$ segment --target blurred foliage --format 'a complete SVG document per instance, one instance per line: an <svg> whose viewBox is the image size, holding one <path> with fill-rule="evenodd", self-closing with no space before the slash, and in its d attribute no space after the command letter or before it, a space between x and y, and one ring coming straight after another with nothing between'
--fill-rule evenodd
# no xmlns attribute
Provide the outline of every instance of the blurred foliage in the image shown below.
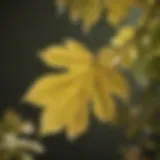
<svg viewBox="0 0 160 160"><path fill-rule="evenodd" d="M135 62L130 70L139 84L143 86L147 85L150 79L154 78L159 77L159 67L160 45L159 47L160 41L160 2L155 0L153 4L143 22L143 24L138 27L132 25L128 25L124 26L118 30L117 34L111 39L111 45L113 48L117 48L117 52L125 52L128 54L133 54L131 55L135 57Z"/></svg>
<svg viewBox="0 0 160 160"><path fill-rule="evenodd" d="M67 7L69 14L69 18L70 18L72 22L77 23L77 21L80 21L82 25L83 31L87 32L95 25L96 25L103 15L105 15L105 19L113 26L118 28L121 24L123 20L124 21L128 18L130 11L131 10L135 8L139 8L141 9L141 13L139 17L138 24L134 24L134 25L138 25L142 24L145 18L148 13L148 11L153 4L154 4L154 0L121 0L121 3L119 3L119 0L56 0L56 4L59 12L62 13L66 10Z"/></svg>
<svg viewBox="0 0 160 160"><path fill-rule="evenodd" d="M134 76L138 84L143 87L143 91L142 95L139 99L138 103L135 105L130 105L124 104L118 107L117 114L116 124L120 125L125 127L125 130L130 139L135 138L139 135L141 137L137 143L138 147L142 149L141 156L143 152L143 158L148 160L149 159L155 159L157 156L157 160L160 159L160 117L160 1L155 1L155 4L150 13L143 26L137 30L135 34L129 37L120 47L122 47L122 50L133 43L136 46L137 54L138 55L130 71ZM118 47L118 41L111 43ZM128 36L130 32L131 34L131 29L127 31L124 31L128 33ZM125 39L120 37L119 41ZM128 147L129 151L132 148ZM126 36L123 34L120 36ZM134 159L133 157L129 159ZM131 152L127 152L127 154ZM131 156L134 157L134 155Z"/></svg>
<svg viewBox="0 0 160 160"><path fill-rule="evenodd" d="M111 39L110 44L100 49L98 56L94 56L85 46L80 43L70 39L59 45L51 46L44 50L40 57L45 64L52 68L57 66L67 69L66 73L54 75L51 73L45 75L36 81L25 95L25 101L33 103L40 106L44 106L43 114L41 120L41 129L43 134L58 132L65 129L69 138L75 138L85 132L88 126L88 107L90 102L94 102L93 112L96 117L103 122L109 121L125 127L128 138L143 134L138 144L141 150L130 152L126 157L127 160L134 154L138 156L142 156L140 159L149 157L149 153L154 148L156 153L160 153L159 141L153 140L149 135L160 135L160 58L160 0L120 0L95 0L56 0L58 11L62 13L66 9L68 9L68 15L72 22L76 23L80 21L83 29L86 32L90 31L92 27L96 25L104 13L107 21L118 30L115 36ZM126 103L116 108L111 95L116 95L123 98L128 98L127 83L126 78L118 71L123 68L130 71L139 85L143 87L143 93L137 105L132 105ZM21 132L21 122L18 117L12 113L2 121L0 134L3 138L6 132L14 133L14 137ZM129 12L133 7L137 7L141 9L141 13L139 17L138 23L134 24L122 25L120 24L127 19ZM28 155L27 159L32 159L26 152L26 148L21 147L25 150L18 150L18 155ZM15 146L7 156L17 152ZM12 137L17 144L20 139ZM1 154L5 154L4 159L6 154L7 150ZM28 146L33 143L30 141ZM9 121L11 117L12 122Z"/></svg>
<svg viewBox="0 0 160 160"><path fill-rule="evenodd" d="M107 17L111 24L117 24L125 18L128 12L133 6L140 7L142 11L138 25L130 25L120 26L116 35L111 39L111 43L100 50L98 56L94 56L85 46L80 43L73 40L66 40L64 44L60 45L51 46L44 50L40 57L49 67L63 67L69 71L65 73L58 75L47 74L36 81L26 94L24 100L33 103L37 105L44 106L44 110L41 122L41 128L43 134L55 132L65 129L69 137L74 138L87 130L88 122L88 109L86 106L93 100L95 105L93 111L97 118L103 122L115 120L115 106L110 94L118 95L120 97L126 97L127 91L127 83L123 76L119 71L119 68L127 68L134 76L138 83L144 87L144 97L148 92L148 87L150 89L151 81L160 78L160 57L159 59L160 51L159 43L160 45L160 5L159 0L123 0L119 4L117 0L83 0L79 1L75 0L57 0L56 3L60 12L63 12L65 8L68 8L70 18L75 21L82 20L83 26L86 31L90 30L92 26L96 24L100 18L103 10L107 8ZM155 97L152 98L153 94L152 93L149 97L145 98L136 106L117 109L117 115L115 121L120 124L125 123L128 127L128 134L131 135L135 132L149 126L158 130L156 122L157 122L155 114L159 111L159 107L151 107L148 102L146 105L144 99L148 99L150 103L153 98L155 103ZM84 90L84 80L89 83ZM66 97L62 102L60 97ZM75 96L79 97L75 101ZM93 91L96 95L93 96ZM66 107L69 104L70 108ZM120 115L126 115L125 117ZM75 52L77 53L75 57Z"/></svg>
<svg viewBox="0 0 160 160"><path fill-rule="evenodd" d="M154 79L146 86L140 99L137 105L128 106L126 105L121 105L121 107L119 107L117 119L116 124L120 126L124 126L126 135L127 135L128 139L132 140L133 138L134 142L138 137L138 140L136 140L138 146L144 150L144 154L147 156L150 152L154 152L153 155L155 157L160 156L160 127L160 79ZM127 149L125 152L129 149L131 149L129 145Z"/></svg>
<svg viewBox="0 0 160 160"><path fill-rule="evenodd" d="M160 68L159 62L160 58L160 5L158 0L153 10L147 20L145 26L140 29L137 33L137 35L134 41L137 46L138 51L139 53L139 57L133 66L133 70L132 70L134 75L137 80L138 83L144 86L148 84L151 79L155 78L159 78L160 74Z"/></svg>
<svg viewBox="0 0 160 160"><path fill-rule="evenodd" d="M33 140L30 140L26 138L24 138L25 135L29 135L33 133L34 129L31 123L29 122L24 121L20 115L14 111L10 109L4 113L4 115L0 122L0 159L3 160L33 160L32 154L30 153L42 153L44 149L43 148L40 144Z"/></svg>

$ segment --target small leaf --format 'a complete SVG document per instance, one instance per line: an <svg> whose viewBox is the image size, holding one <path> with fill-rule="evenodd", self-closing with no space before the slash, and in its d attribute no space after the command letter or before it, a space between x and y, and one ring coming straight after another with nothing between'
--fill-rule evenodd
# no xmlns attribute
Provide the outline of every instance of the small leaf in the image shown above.
<svg viewBox="0 0 160 160"><path fill-rule="evenodd" d="M3 124L3 128L5 131L14 132L19 132L21 128L22 122L22 120L19 114L14 111L10 109L11 110L6 111L3 118L3 122L2 126Z"/></svg>

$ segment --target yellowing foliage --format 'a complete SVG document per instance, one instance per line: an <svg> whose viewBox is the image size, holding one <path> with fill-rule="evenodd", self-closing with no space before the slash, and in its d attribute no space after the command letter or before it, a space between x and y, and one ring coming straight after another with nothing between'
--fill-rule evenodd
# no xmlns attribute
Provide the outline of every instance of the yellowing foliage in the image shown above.
<svg viewBox="0 0 160 160"><path fill-rule="evenodd" d="M58 132L64 129L66 131L68 138L75 138L85 132L88 126L89 122L89 111L91 110L98 119L103 122L113 121L116 113L115 108L115 104L112 98L112 94L113 94L125 99L127 98L128 92L126 80L122 74L117 70L117 66L123 66L123 63L126 64L126 54L122 55L115 52L110 48L104 48L100 50L98 56L94 56L87 48L80 43L76 41L69 39L64 42L64 44L60 45L51 46L46 49L44 49L40 55L40 57L45 64L51 67L57 66L66 68L68 71L64 73L58 74L52 73L48 73L41 77L34 83L26 94L24 100L43 107L44 111L41 120L41 133L45 135L51 133ZM92 108L90 104L91 103L95 104Z"/></svg>
<svg viewBox="0 0 160 160"><path fill-rule="evenodd" d="M106 18L112 25L116 26L123 20L128 16L128 13L131 7L136 4L137 0L56 0L56 3L59 10L64 10L64 8L68 8L69 12L69 16L72 21L82 21L82 27L85 31L89 31L100 19L103 14L103 13L105 10Z"/></svg>

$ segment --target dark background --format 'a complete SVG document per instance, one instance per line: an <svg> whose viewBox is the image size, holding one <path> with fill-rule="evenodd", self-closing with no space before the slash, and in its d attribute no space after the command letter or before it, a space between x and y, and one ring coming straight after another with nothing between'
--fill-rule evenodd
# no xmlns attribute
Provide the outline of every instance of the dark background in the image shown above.
<svg viewBox="0 0 160 160"><path fill-rule="evenodd" d="M92 30L87 36L82 31L79 24L73 26L68 19L67 14L59 16L56 11L53 0L0 0L0 36L1 40L0 49L0 58L1 62L0 73L0 91L1 95L0 99L1 113L8 107L12 106L19 109L27 118L30 118L36 120L37 122L40 115L40 111L32 107L20 103L21 98L28 87L35 79L48 70L38 58L37 56L38 50L47 46L53 43L58 43L68 36L85 43L95 54L97 49L107 43L111 36L116 32L102 19ZM93 120L87 133L74 142L67 141L63 133L56 136L52 136L47 138L43 141L46 147L46 154L36 158L39 160L59 160L69 158L76 158L86 159L97 158L112 160L120 160L118 149L124 143L125 139L121 130L116 128L111 127L108 125L103 125L94 120ZM136 92L133 93L135 96Z"/></svg>

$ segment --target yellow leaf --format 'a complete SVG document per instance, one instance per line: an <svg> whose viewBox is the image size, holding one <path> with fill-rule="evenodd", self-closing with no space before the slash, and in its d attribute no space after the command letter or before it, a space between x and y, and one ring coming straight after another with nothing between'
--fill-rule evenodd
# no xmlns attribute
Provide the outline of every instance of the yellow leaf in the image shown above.
<svg viewBox="0 0 160 160"><path fill-rule="evenodd" d="M60 45L59 50L64 50L58 53L62 56L59 56L57 53L56 57L44 58L46 63L51 65L54 63L53 59L57 60L57 65L64 65L68 70L68 72L60 74L49 74L45 75L39 79L34 83L26 94L24 100L40 106L44 107L43 113L41 121L41 134L45 135L63 130L67 133L67 138L74 139L83 134L87 129L89 122L88 118L89 110L89 104L94 101L94 113L97 118L104 122L109 121L114 121L115 113L115 105L113 100L111 96L113 94L117 95L121 97L126 97L127 91L126 82L122 74L117 71L115 66L109 63L115 58L112 53L108 56L101 56L95 57L91 54L89 50L81 44L73 40L69 39L62 45ZM102 58L106 59L107 65L102 64ZM77 57L72 55L75 51ZM73 62L74 67L70 66ZM46 55L46 51L42 54ZM75 66L81 66L80 68Z"/></svg>

